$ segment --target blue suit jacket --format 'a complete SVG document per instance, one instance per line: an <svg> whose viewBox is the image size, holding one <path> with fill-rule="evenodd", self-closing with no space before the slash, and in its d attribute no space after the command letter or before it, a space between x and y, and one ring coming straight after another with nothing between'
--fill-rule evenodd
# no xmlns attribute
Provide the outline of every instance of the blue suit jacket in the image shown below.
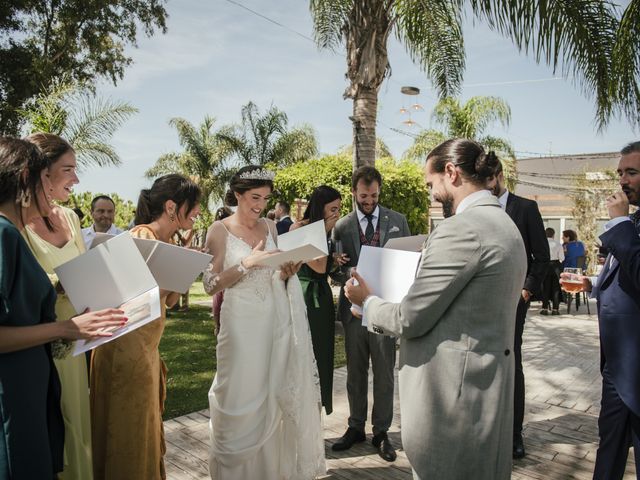
<svg viewBox="0 0 640 480"><path fill-rule="evenodd" d="M640 238L632 222L625 221L615 226L600 236L603 246L611 251L592 293L598 302L598 309L601 351L601 369L606 364L617 392L627 407L640 417Z"/></svg>

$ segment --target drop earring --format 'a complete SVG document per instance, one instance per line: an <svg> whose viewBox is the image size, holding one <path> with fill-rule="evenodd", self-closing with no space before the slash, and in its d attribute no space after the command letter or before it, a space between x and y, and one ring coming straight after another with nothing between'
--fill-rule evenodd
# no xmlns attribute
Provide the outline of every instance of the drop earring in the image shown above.
<svg viewBox="0 0 640 480"><path fill-rule="evenodd" d="M31 193L27 190L25 189L21 189L18 194L17 198L16 199L16 203L20 204L22 208L29 208L31 204Z"/></svg>

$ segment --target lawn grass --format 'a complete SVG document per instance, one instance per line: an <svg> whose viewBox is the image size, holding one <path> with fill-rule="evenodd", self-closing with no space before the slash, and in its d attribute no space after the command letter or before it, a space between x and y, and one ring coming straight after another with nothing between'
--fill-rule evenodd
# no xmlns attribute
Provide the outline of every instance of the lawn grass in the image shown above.
<svg viewBox="0 0 640 480"><path fill-rule="evenodd" d="M192 303L187 311L168 311L165 329L160 345L161 355L168 367L167 396L164 415L165 420L203 409L208 407L208 393L216 368L216 339L213 333L213 321L210 315L211 311L210 305L199 305ZM336 334L334 363L336 368L345 365L344 338ZM192 287L190 301L200 300L197 289L203 288L199 283Z"/></svg>

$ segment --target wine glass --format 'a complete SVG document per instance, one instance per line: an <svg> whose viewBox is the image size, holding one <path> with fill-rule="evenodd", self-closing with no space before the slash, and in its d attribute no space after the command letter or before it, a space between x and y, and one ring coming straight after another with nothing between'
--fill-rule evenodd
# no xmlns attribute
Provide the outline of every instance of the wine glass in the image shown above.
<svg viewBox="0 0 640 480"><path fill-rule="evenodd" d="M560 281L562 290L570 294L581 292L583 289L583 274L582 269L578 268L564 268L562 277Z"/></svg>
<svg viewBox="0 0 640 480"><path fill-rule="evenodd" d="M335 243L335 251L336 257L340 257L341 258L344 252L343 249L343 244L341 240L336 240ZM343 272L342 265L338 265L338 272L342 273Z"/></svg>

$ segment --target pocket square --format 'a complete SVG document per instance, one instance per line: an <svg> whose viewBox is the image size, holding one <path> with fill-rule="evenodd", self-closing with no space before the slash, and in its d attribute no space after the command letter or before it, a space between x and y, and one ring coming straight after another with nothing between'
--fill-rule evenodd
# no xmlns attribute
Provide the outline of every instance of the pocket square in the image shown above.
<svg viewBox="0 0 640 480"><path fill-rule="evenodd" d="M400 231L399 227L395 226L392 226L389 230L388 234L389 233L393 233L398 232Z"/></svg>

